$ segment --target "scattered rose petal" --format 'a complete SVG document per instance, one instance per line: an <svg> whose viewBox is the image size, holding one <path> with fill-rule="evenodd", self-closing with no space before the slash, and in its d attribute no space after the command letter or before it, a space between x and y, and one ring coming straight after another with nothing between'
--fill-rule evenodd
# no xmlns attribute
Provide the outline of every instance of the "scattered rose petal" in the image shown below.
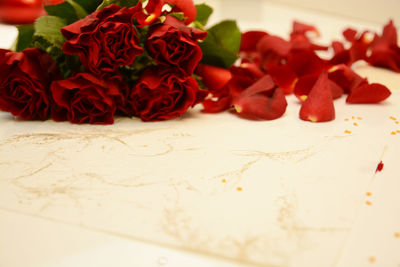
<svg viewBox="0 0 400 267"><path fill-rule="evenodd" d="M329 79L333 81L337 84L343 89L345 93L350 93L353 89L357 87L361 84L367 82L367 80L358 75L356 72L349 67L343 64L342 64L335 66L329 70L329 74L328 75Z"/></svg>
<svg viewBox="0 0 400 267"><path fill-rule="evenodd" d="M379 163L380 164L378 164L375 172L381 172L383 170L384 164L381 160Z"/></svg>
<svg viewBox="0 0 400 267"><path fill-rule="evenodd" d="M283 91L278 87L276 87L272 79L269 75L266 75L244 91L235 98L232 103L240 116L250 119L272 120L280 117L284 114L286 110L287 104Z"/></svg>
<svg viewBox="0 0 400 267"><path fill-rule="evenodd" d="M297 21L293 21L292 32L292 34L305 34L308 32L314 32L318 37L320 34L318 30L315 26L305 24Z"/></svg>
<svg viewBox="0 0 400 267"><path fill-rule="evenodd" d="M230 108L231 106L232 99L238 95L251 85L257 80L236 70L233 76L223 87L216 91L211 92L211 98L207 99L203 102L203 108L202 112L209 113L216 113L224 111Z"/></svg>
<svg viewBox="0 0 400 267"><path fill-rule="evenodd" d="M252 78L257 79L258 79L265 75L265 73L261 70L257 64L248 62L246 63L242 63L239 68L233 66L232 68L231 66L231 71L236 75L239 73L241 73L241 75L250 75Z"/></svg>
<svg viewBox="0 0 400 267"><path fill-rule="evenodd" d="M348 96L346 100L347 103L356 104L371 104L378 103L388 98L391 94L390 90L385 86L380 84L374 83L371 84L365 83L353 89Z"/></svg>
<svg viewBox="0 0 400 267"><path fill-rule="evenodd" d="M271 66L268 70L268 74L270 74L275 83L283 90L285 94L291 94L293 91L296 83L298 79L296 74L286 65L278 65L274 66Z"/></svg>
<svg viewBox="0 0 400 267"><path fill-rule="evenodd" d="M257 45L258 43L262 38L263 37L268 35L269 34L263 31L249 31L242 34L242 39L240 49L241 52L255 52L257 49Z"/></svg>
<svg viewBox="0 0 400 267"><path fill-rule="evenodd" d="M232 76L231 72L227 69L209 65L201 64L199 64L196 70L196 74L200 76L202 79L203 84L207 87L207 89L213 92L220 90L232 77Z"/></svg>
<svg viewBox="0 0 400 267"><path fill-rule="evenodd" d="M299 100L304 101L307 99L308 95L313 87L317 81L319 77L318 75L308 75L301 77L297 82L294 91L295 96L299 99ZM338 85L334 82L328 79L328 85L331 91L332 97L334 99L340 98L343 94L343 89Z"/></svg>
<svg viewBox="0 0 400 267"><path fill-rule="evenodd" d="M261 65L264 69L268 69L268 66L273 65L280 65L283 59L287 57L289 53L291 48L291 44L282 38L277 36L267 35L260 39L257 45L257 50L260 54Z"/></svg>
<svg viewBox="0 0 400 267"><path fill-rule="evenodd" d="M300 117L302 120L314 122L325 122L330 121L335 119L335 110L332 96L331 91L328 84L328 77L326 72L323 72L319 77L317 81L311 90L307 98L303 103L300 110Z"/></svg>
<svg viewBox="0 0 400 267"><path fill-rule="evenodd" d="M223 96L222 96L216 100L210 99L206 99L206 100L202 102L203 108L202 112L207 113L218 113L227 110L231 105L231 98L229 95L225 95Z"/></svg>
<svg viewBox="0 0 400 267"><path fill-rule="evenodd" d="M391 21L384 27L383 31L382 36L378 36L374 41L372 45L371 54L368 59L368 61L371 65L388 68L400 73L400 48L397 42L397 33L396 29L393 24L393 21Z"/></svg>
<svg viewBox="0 0 400 267"><path fill-rule="evenodd" d="M322 59L318 57L318 55L313 51L306 50L304 51L300 51L290 54L288 58L287 64L290 69L299 76L315 74L319 75L323 70L325 67L325 65Z"/></svg>
<svg viewBox="0 0 400 267"><path fill-rule="evenodd" d="M292 31L290 35L290 39L291 47L292 50L327 50L328 48L327 46L323 46L319 45L313 43L307 35L308 32L314 32L317 38L320 34L316 27L295 21L293 23Z"/></svg>

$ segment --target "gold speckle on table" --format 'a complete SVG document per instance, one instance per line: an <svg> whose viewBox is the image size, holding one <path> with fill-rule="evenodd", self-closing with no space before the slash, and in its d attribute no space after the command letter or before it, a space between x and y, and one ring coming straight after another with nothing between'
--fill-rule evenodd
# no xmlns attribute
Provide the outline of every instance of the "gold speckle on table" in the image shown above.
<svg viewBox="0 0 400 267"><path fill-rule="evenodd" d="M372 196L372 193L371 192L367 192L366 195L368 196Z"/></svg>
<svg viewBox="0 0 400 267"><path fill-rule="evenodd" d="M391 134L392 135L396 135L398 133L396 131L392 131Z"/></svg>
<svg viewBox="0 0 400 267"><path fill-rule="evenodd" d="M372 256L370 257L369 257L368 261L371 263L375 263L376 262L376 258Z"/></svg>
<svg viewBox="0 0 400 267"><path fill-rule="evenodd" d="M389 118L394 121L397 121L397 118L393 116L390 116Z"/></svg>
<svg viewBox="0 0 400 267"><path fill-rule="evenodd" d="M222 179L221 181L222 183L226 183L228 181L226 179Z"/></svg>
<svg viewBox="0 0 400 267"><path fill-rule="evenodd" d="M356 122L353 123L354 126L358 126L358 123Z"/></svg>
<svg viewBox="0 0 400 267"><path fill-rule="evenodd" d="M372 202L368 200L364 203L367 203L365 204L371 206L372 204Z"/></svg>
<svg viewBox="0 0 400 267"><path fill-rule="evenodd" d="M395 232L394 235L395 238L400 238L400 232Z"/></svg>
<svg viewBox="0 0 400 267"><path fill-rule="evenodd" d="M241 187L237 187L237 189L235 190L239 191L243 191L243 188Z"/></svg>
<svg viewBox="0 0 400 267"><path fill-rule="evenodd" d="M347 134L351 134L352 132L349 130L348 130L343 131Z"/></svg>

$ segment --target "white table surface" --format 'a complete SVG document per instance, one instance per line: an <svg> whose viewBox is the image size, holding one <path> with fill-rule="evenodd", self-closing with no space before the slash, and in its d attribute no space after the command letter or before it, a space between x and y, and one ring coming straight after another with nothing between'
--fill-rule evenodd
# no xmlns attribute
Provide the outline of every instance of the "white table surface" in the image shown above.
<svg viewBox="0 0 400 267"><path fill-rule="evenodd" d="M0 267L35 266L238 266L400 266L400 186L398 156L400 149L400 134L390 134L400 128L390 116L400 117L400 74L359 64L356 71L373 81L382 82L395 93L382 105L346 105L343 98L335 102L338 118L332 123L312 124L298 120L299 105L293 97L288 97L289 107L284 117L274 122L257 122L242 120L228 113L214 115L200 114L196 108L181 119L165 122L145 123L132 119L118 119L114 126L79 126L66 123L16 121L8 114L0 113ZM293 19L316 24L322 32L322 43L340 37L341 28L350 27L380 29L380 25L336 17L261 1L239 11L213 0L216 10L214 22L220 18L237 17L242 29L264 28L270 32L285 36ZM0 47L9 47L15 38L16 30L0 24ZM374 170L381 159L385 164L384 170L376 175Z"/></svg>

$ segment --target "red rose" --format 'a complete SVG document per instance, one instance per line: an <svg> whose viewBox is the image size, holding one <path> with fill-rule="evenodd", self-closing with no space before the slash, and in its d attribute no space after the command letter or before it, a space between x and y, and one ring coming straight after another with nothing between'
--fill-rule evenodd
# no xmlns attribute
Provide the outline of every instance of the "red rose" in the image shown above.
<svg viewBox="0 0 400 267"><path fill-rule="evenodd" d="M58 69L54 61L46 53L34 48L30 48L20 52L13 52L8 50L0 49L0 109L4 111L11 112L14 116L18 116L24 119L39 119L44 120L48 118L50 105L49 96L49 87L52 79L57 79L59 74Z"/></svg>
<svg viewBox="0 0 400 267"><path fill-rule="evenodd" d="M52 108L52 118L56 121L63 121L67 120L73 123L110 124L114 122L113 118L117 108L117 104L121 102L122 96L120 83L120 79L106 79L97 77L90 73L78 73L78 74L65 80L56 81L51 84L51 91L53 96L54 104Z"/></svg>
<svg viewBox="0 0 400 267"><path fill-rule="evenodd" d="M65 27L61 29L62 34L66 37L67 41L63 44L63 52L70 55L78 54L83 65L93 73L99 75L103 73L111 73L116 71L119 66L129 65L133 63L135 58L143 52L143 49L138 45L139 39L133 25L133 17L141 8L141 2L140 5L129 9L120 7L113 4L91 14L85 18Z"/></svg>
<svg viewBox="0 0 400 267"><path fill-rule="evenodd" d="M174 17L170 16L167 16L165 22L161 24L157 24L150 28L147 39L146 46L150 55L155 59L157 63L165 65L171 65L176 66L179 70L188 74L192 74L197 65L200 61L202 57L202 53L201 49L197 43L198 40L202 40L207 36L206 32L193 28L185 26L185 24Z"/></svg>
<svg viewBox="0 0 400 267"><path fill-rule="evenodd" d="M188 108L193 106L201 101L206 95L205 91L199 89L198 85L195 79L190 76L186 76L179 72L175 71L171 68L160 66L158 67L152 67L144 71L139 81L129 94L128 101L131 103L134 115L139 117L144 121L166 120L184 114Z"/></svg>
<svg viewBox="0 0 400 267"><path fill-rule="evenodd" d="M138 23L138 27L143 27L152 23L162 15L165 15L172 12L182 12L185 18L184 21L186 25L187 25L194 21L197 15L197 10L192 0L149 0L145 6L144 10L142 12L138 12L135 17ZM173 8L169 11L163 11L163 8L166 3Z"/></svg>

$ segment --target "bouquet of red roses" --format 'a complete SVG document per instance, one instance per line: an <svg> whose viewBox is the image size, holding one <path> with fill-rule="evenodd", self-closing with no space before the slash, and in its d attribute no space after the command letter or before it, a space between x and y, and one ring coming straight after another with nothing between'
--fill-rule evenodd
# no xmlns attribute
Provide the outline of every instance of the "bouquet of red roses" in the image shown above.
<svg viewBox="0 0 400 267"><path fill-rule="evenodd" d="M204 27L213 10L205 4L194 5L192 0L149 0L144 2L137 0L73 0L61 1L57 4L52 0L50 5L44 5L48 15L38 18L33 25L19 26L19 36L14 51L0 49L0 109L23 119L37 119L44 120L51 118L56 121L68 121L75 123L112 124L115 115L136 116L144 121L163 120L173 118L183 114L191 107L203 101L208 93L199 87L194 71L200 61L223 61L227 68L235 62L240 43L240 33L234 21L225 21L214 26L207 31ZM205 40L209 32L210 36Z"/></svg>
<svg viewBox="0 0 400 267"><path fill-rule="evenodd" d="M213 9L205 4L195 5L192 0L47 0L50 5L45 5L46 15L37 19L33 25L19 27L19 34L14 51L0 49L0 109L24 119L49 119L82 123L112 124L116 115L138 117L144 121L165 120L179 116L198 103L202 103L204 112L215 113L234 108L240 116L252 119L274 120L284 115L287 106L286 95L293 94L299 98L301 119L313 122L332 121L335 117L334 100L346 94L346 102L350 104L378 103L388 98L391 92L385 85L369 82L367 78L360 77L351 67L356 61L363 60L374 66L384 67L400 73L400 48L397 41L397 32L392 20L385 26L381 35L367 31L360 33L352 28L342 32L346 42L335 41L329 46L317 45L309 34L320 35L316 27L294 21L289 40L261 31L251 31L241 34L234 20L223 21L210 28L204 28ZM328 57L321 57L320 51L331 51Z"/></svg>

